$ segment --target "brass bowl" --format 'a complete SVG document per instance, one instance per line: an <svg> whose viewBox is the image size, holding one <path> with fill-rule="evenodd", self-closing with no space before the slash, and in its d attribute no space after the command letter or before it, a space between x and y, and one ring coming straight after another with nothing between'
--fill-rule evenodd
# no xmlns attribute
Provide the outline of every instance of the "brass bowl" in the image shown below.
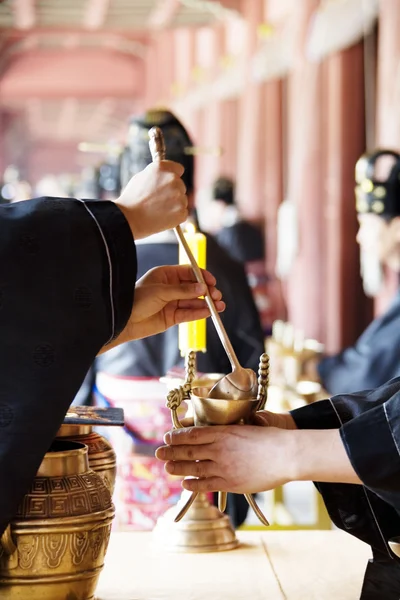
<svg viewBox="0 0 400 600"><path fill-rule="evenodd" d="M388 541L389 546L392 551L396 556L400 557L400 537L396 537L391 539Z"/></svg>
<svg viewBox="0 0 400 600"><path fill-rule="evenodd" d="M93 600L98 579L103 565L109 539L114 511L109 491L100 477L89 468L87 446L78 443L58 440L54 442L50 450L45 456L27 494L23 498L17 513L8 530L8 540L0 546L0 596L2 600L65 600L70 598L76 600Z"/></svg>
<svg viewBox="0 0 400 600"><path fill-rule="evenodd" d="M79 442L88 446L88 453L89 467L101 477L109 490L112 496L114 492L117 469L116 455L114 450L108 440L93 430L93 425L75 425L63 424L58 431L56 438L60 438L66 440Z"/></svg>
<svg viewBox="0 0 400 600"><path fill-rule="evenodd" d="M205 387L192 388L191 399L194 412L194 423L199 426L210 425L228 425L238 423L243 420L247 422L252 412L256 411L258 402L257 398L252 398L236 400L228 399L217 399L207 397L211 388Z"/></svg>

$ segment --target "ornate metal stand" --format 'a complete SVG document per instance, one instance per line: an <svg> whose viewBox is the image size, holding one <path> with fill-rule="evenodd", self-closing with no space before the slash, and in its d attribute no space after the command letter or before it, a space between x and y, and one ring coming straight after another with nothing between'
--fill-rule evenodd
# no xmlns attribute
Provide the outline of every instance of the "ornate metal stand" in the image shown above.
<svg viewBox="0 0 400 600"><path fill-rule="evenodd" d="M209 502L207 494L203 493L190 494L190 492L184 491L177 506L170 509L158 520L153 532L155 542L174 552L189 552L196 553L232 550L237 547L239 543L237 539L229 517L221 512ZM191 398L191 387L196 378L197 371L196 366L196 352L190 352L186 358L186 374L185 383L177 388L170 391L167 397L167 405L170 409L173 424L177 429L182 427L177 412L182 402ZM190 508L190 514L186 514Z"/></svg>
<svg viewBox="0 0 400 600"><path fill-rule="evenodd" d="M223 514L226 507L226 492L219 492L219 510L208 502L207 495L203 493L193 492L188 496L187 492L182 494L181 501L158 520L154 533L156 539L175 551L198 552L228 550L238 545L229 517ZM217 399L209 398L207 388L192 388L192 384L196 377L196 354L190 351L186 361L186 378L184 384L170 391L167 397L167 405L171 412L172 421L175 428L182 428L177 412L183 401L191 400L193 404L195 425L242 424L248 422L253 412L264 408L267 397L269 366L269 355L263 354L260 358L258 377L258 391L257 398L238 400ZM250 493L245 494L246 499L264 526L270 525ZM190 517L186 515L190 509Z"/></svg>

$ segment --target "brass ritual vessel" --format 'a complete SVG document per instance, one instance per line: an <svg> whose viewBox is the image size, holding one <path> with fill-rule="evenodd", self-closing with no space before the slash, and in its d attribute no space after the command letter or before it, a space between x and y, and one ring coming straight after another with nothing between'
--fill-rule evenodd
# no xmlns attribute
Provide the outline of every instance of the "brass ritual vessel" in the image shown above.
<svg viewBox="0 0 400 600"><path fill-rule="evenodd" d="M89 467L101 477L112 496L114 491L117 468L116 454L108 440L93 430L93 426L84 424L80 425L76 424L63 424L57 434L56 438L65 440L74 441L87 445L88 449Z"/></svg>
<svg viewBox="0 0 400 600"><path fill-rule="evenodd" d="M230 550L239 545L229 518L224 512L226 505L226 492L219 492L218 508L211 505L205 493L191 492L184 492L179 503L159 519L153 532L156 541L173 551L196 552L204 552ZM213 384L201 387L192 387L196 374L196 354L190 351L186 364L186 379L184 384L168 393L167 404L171 411L172 421L175 428L182 427L177 412L183 401L191 401L195 426L239 424L249 422L253 413L264 408L267 397L269 359L265 353L260 359L257 397L237 400L210 398L209 394ZM267 526L268 522L257 505L251 494L244 495L262 523Z"/></svg>
<svg viewBox="0 0 400 600"><path fill-rule="evenodd" d="M17 514L1 538L0 551L0 598L4 600L93 600L98 579L103 566L109 540L114 510L110 493L100 476L89 468L88 449L85 445L67 440L56 440L44 457L36 476L20 505Z"/></svg>

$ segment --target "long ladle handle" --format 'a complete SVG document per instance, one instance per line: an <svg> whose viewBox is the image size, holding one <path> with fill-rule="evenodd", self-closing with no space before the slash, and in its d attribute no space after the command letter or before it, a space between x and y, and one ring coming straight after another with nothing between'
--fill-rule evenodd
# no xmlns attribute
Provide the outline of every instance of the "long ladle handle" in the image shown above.
<svg viewBox="0 0 400 600"><path fill-rule="evenodd" d="M238 370L242 368L239 362L218 312L207 288L207 292L205 296L205 300L210 311L213 322L219 336L221 342L230 361L233 370ZM162 130L158 127L152 127L149 132L150 143L149 144L153 162L159 161L165 159L165 145ZM193 269L197 282L201 283L205 283L202 272L197 263L187 242L180 225L173 230L184 249Z"/></svg>

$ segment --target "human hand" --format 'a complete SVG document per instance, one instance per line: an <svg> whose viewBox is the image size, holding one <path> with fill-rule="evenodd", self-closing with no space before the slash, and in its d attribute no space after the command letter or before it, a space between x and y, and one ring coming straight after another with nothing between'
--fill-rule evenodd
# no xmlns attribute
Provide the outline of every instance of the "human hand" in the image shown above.
<svg viewBox="0 0 400 600"><path fill-rule="evenodd" d="M174 325L185 322L209 317L210 313L204 299L198 298L206 293L207 287L215 303L217 310L221 313L225 308L225 304L221 299L221 292L215 287L216 281L213 275L206 270L202 270L203 275L206 285L197 283L194 276L192 268L188 265L162 266L149 270L136 284L134 302L130 319L118 338L102 349L106 351L120 344L134 339L138 339L162 332Z"/></svg>
<svg viewBox="0 0 400 600"><path fill-rule="evenodd" d="M270 427L266 428L253 426L232 425L226 426L194 427L174 430L166 434L164 439L167 445L156 450L156 458L166 462L165 470L172 475L198 478L183 480L183 488L192 491L223 491L239 493L254 493L274 488L293 479L296 475L292 471L294 446L291 442L292 432Z"/></svg>
<svg viewBox="0 0 400 600"><path fill-rule="evenodd" d="M267 427L272 427L289 430L297 429L296 423L290 413L276 413L265 410L261 410L263 411L258 411L252 415L251 422L252 424Z"/></svg>
<svg viewBox="0 0 400 600"><path fill-rule="evenodd" d="M142 171L133 176L124 189L116 202L129 224L135 239L140 239L161 231L173 228L185 221L188 215L186 188L181 178L185 169L178 163L168 160L164 160L159 162L150 164Z"/></svg>
<svg viewBox="0 0 400 600"><path fill-rule="evenodd" d="M164 438L166 445L157 449L155 457L166 462L165 470L172 475L190 477L182 482L183 487L190 491L224 491L238 493L255 493L272 489L291 481L309 481L362 484L350 461L340 435L339 429L321 430L288 430L269 427L230 425L226 426L193 427L169 431Z"/></svg>

